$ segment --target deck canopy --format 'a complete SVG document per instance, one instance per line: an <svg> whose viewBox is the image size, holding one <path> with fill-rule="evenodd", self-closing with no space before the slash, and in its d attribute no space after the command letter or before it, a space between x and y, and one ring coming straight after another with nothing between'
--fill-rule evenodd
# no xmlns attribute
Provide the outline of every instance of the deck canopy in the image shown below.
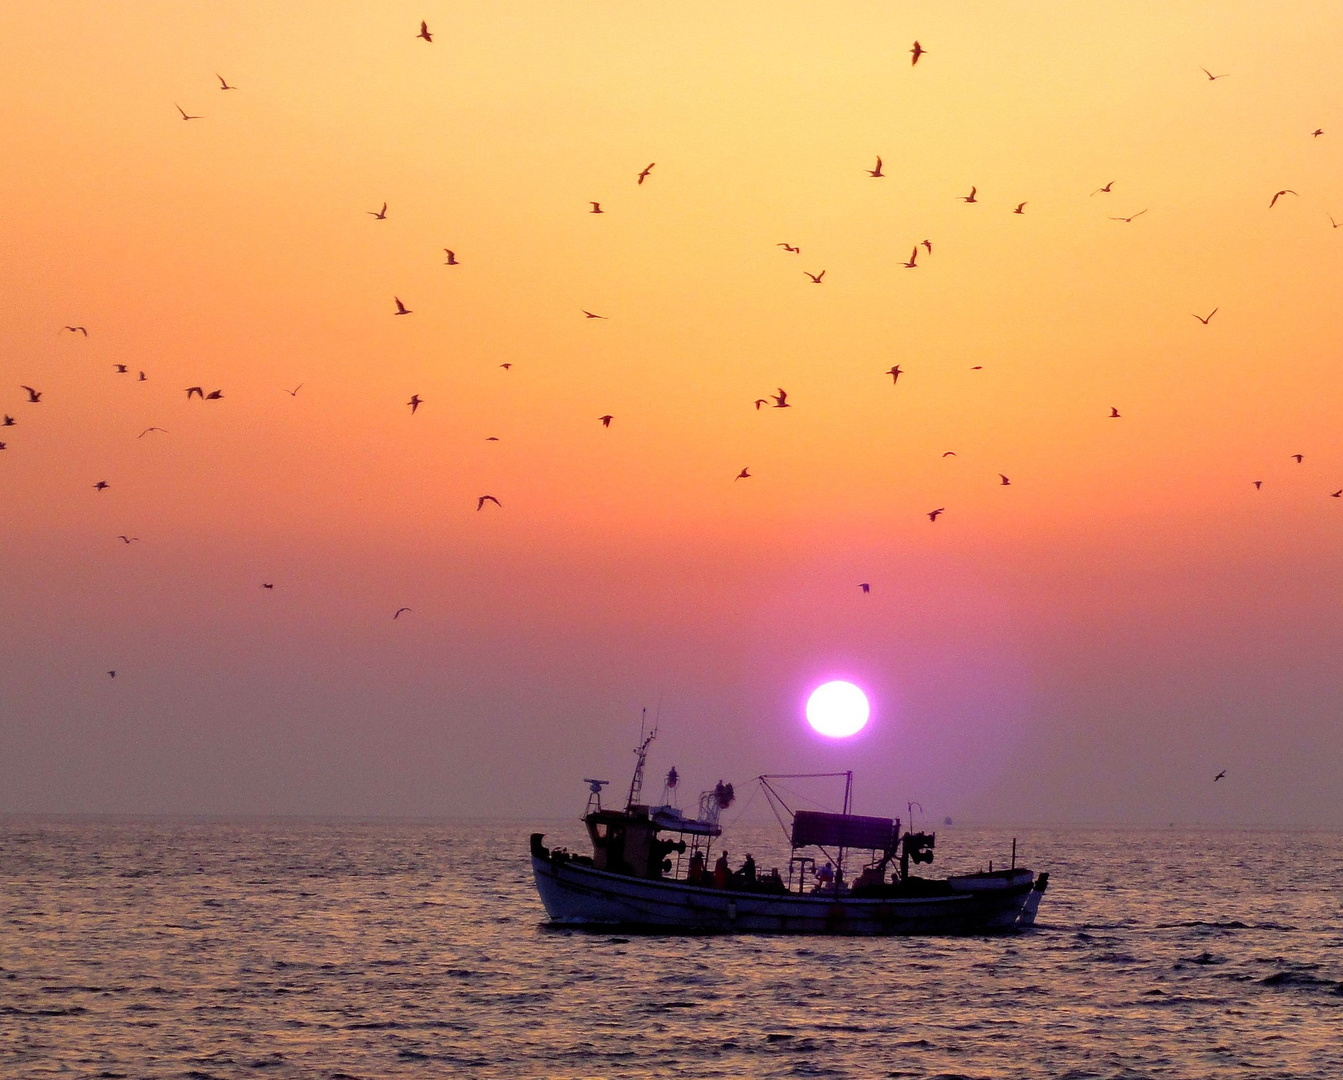
<svg viewBox="0 0 1343 1080"><path fill-rule="evenodd" d="M896 841L895 826L893 819L800 810L794 813L791 840L793 848L809 846L855 848L859 849L892 850Z"/></svg>

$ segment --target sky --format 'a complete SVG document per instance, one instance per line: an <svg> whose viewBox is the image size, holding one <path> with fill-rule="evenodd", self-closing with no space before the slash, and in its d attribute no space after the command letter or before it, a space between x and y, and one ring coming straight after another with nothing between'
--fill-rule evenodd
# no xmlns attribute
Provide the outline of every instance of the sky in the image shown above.
<svg viewBox="0 0 1343 1080"><path fill-rule="evenodd" d="M9 5L0 12L8 59L0 74L0 411L16 420L0 435L0 812L557 817L582 810L585 775L627 782L643 707L660 722L649 777L676 765L689 792L770 772L854 770L857 811L890 814L916 799L932 814L979 822L1343 825L1343 431L1343 113L1336 74L1343 10L1320 3L863 3L239 2ZM809 689L831 677L852 678L873 700L868 728L838 744L812 734L801 711Z"/></svg>

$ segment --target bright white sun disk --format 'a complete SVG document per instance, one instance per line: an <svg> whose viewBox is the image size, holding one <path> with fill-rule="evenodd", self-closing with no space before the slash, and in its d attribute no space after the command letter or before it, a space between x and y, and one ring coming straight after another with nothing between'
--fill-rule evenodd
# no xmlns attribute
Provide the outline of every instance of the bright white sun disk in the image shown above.
<svg viewBox="0 0 1343 1080"><path fill-rule="evenodd" d="M806 705L806 717L812 728L820 734L833 738L844 738L854 735L867 724L870 713L869 703L865 695L857 686L845 681L836 680L824 684L813 691Z"/></svg>

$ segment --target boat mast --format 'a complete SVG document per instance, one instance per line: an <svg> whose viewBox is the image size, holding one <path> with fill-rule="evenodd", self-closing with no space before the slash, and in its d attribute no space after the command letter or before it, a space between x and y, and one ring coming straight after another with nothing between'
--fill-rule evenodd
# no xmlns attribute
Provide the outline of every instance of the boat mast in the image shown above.
<svg viewBox="0 0 1343 1080"><path fill-rule="evenodd" d="M656 718L653 728L645 735L646 719L646 706L641 712L641 743L635 750L637 757L637 762L631 782L626 809L632 808L641 797L647 750L651 742L657 737L657 722Z"/></svg>

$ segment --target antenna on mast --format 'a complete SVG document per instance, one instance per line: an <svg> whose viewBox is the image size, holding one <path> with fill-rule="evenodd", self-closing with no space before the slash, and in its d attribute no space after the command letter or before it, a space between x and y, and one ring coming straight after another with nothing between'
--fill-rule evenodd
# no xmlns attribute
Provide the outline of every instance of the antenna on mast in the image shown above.
<svg viewBox="0 0 1343 1080"><path fill-rule="evenodd" d="M645 706L641 714L641 741L639 746L635 748L637 762L631 782L627 803L627 810L633 807L641 796L644 772L648 747L656 737L658 728L656 718L651 730L646 730L646 718L647 710Z"/></svg>

